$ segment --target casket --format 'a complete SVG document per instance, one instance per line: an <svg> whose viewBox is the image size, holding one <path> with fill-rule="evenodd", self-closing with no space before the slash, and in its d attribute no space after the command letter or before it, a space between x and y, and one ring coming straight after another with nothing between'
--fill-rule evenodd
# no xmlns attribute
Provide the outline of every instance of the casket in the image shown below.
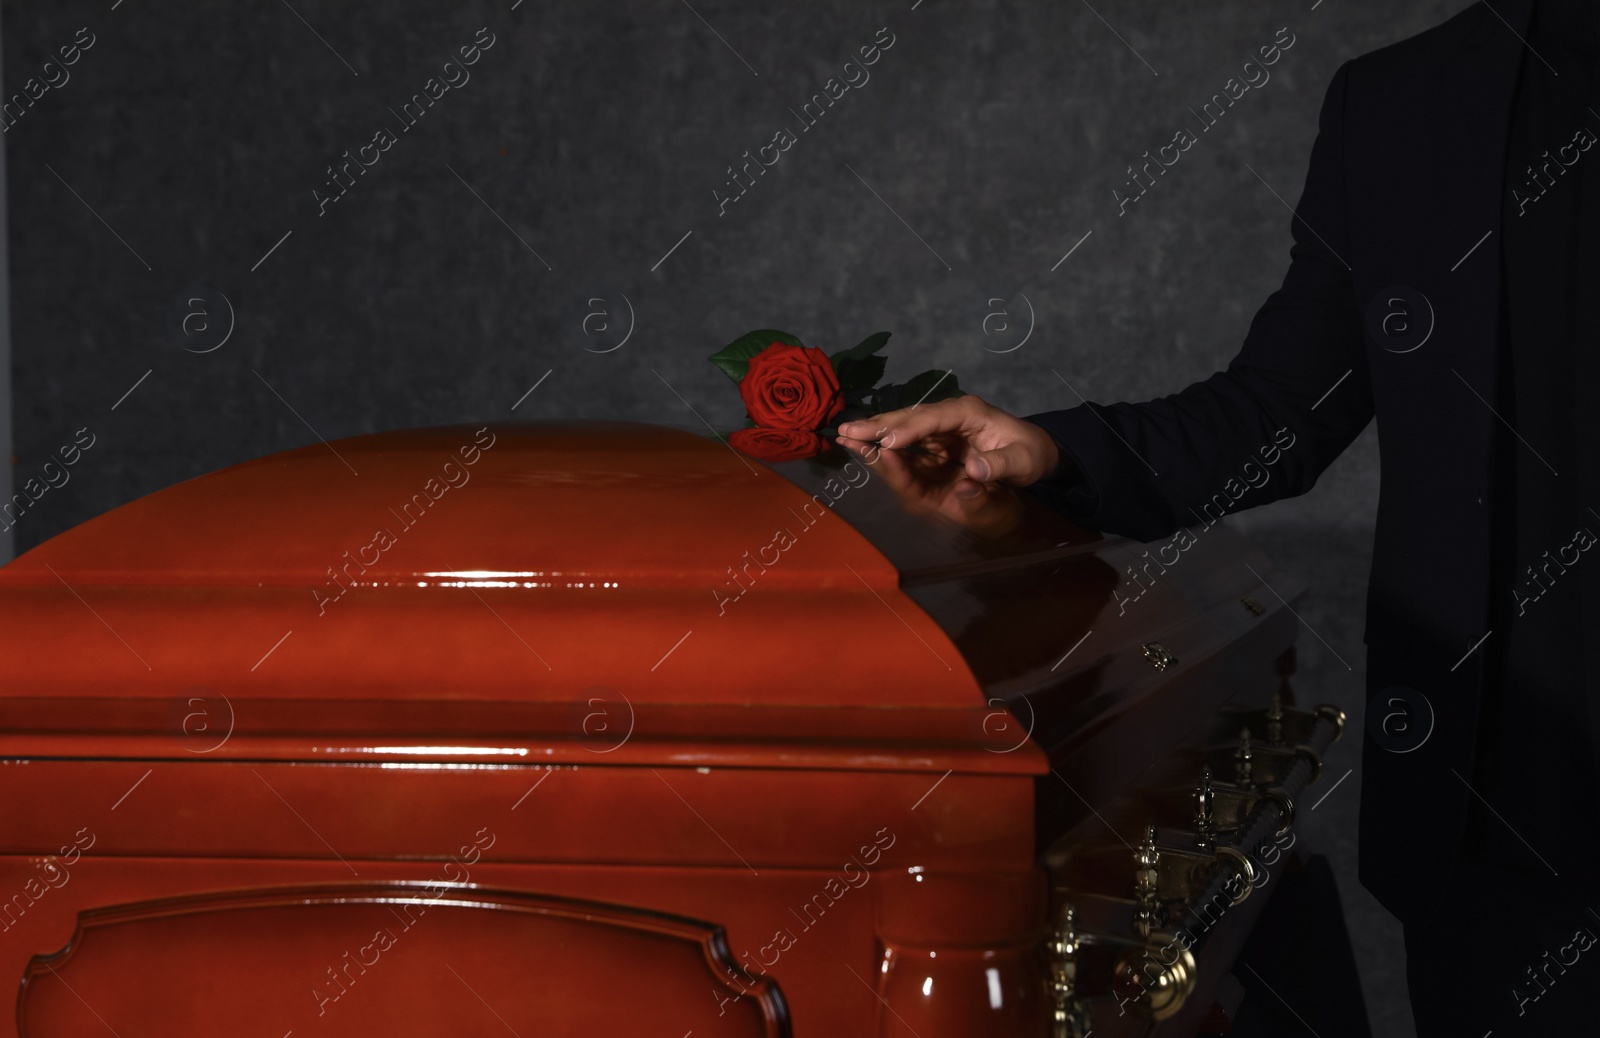
<svg viewBox="0 0 1600 1038"><path fill-rule="evenodd" d="M0 796L0 977L14 978L17 1004L0 1031L30 1036L357 1035L960 1036L1190 1034L1224 997L1223 980L1292 849L1294 807L1344 721L1335 709L1297 710L1290 690L1298 588L1226 525L1201 526L1167 545L1138 545L1073 526L1023 490L956 494L949 462L929 453L757 460L715 437L637 423L529 423L395 432L317 444L225 469L140 498L48 541L0 570Z"/></svg>

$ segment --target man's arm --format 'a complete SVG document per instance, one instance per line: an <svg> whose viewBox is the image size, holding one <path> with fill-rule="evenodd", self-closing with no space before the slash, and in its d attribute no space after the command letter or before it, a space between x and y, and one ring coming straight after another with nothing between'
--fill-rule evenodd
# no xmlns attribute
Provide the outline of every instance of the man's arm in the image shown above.
<svg viewBox="0 0 1600 1038"><path fill-rule="evenodd" d="M1291 265L1282 284L1257 312L1241 349L1224 370L1173 395L1141 403L1091 404L1016 419L978 401L952 400L840 426L842 436L902 445L935 431L962 431L975 452L968 460L969 476L1026 485L1082 525L1149 541L1226 512L1304 493L1372 418L1373 404L1361 322L1346 261L1350 252L1345 214L1343 131L1346 64L1335 75L1325 97L1304 191L1292 223ZM1044 430L1048 446L1031 430Z"/></svg>

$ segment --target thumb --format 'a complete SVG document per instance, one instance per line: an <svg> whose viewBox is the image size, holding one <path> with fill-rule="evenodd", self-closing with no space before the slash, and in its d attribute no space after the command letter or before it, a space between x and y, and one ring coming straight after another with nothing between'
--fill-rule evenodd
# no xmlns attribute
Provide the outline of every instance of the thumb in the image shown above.
<svg viewBox="0 0 1600 1038"><path fill-rule="evenodd" d="M1000 482L1025 485L1038 477L1033 470L1037 467L1025 444L1013 442L992 450L972 453L966 460L965 469L967 475L980 482Z"/></svg>

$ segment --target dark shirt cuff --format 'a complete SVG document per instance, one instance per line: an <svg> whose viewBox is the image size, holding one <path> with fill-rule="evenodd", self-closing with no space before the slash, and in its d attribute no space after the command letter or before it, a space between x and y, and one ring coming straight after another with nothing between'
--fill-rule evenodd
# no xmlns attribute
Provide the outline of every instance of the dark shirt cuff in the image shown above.
<svg viewBox="0 0 1600 1038"><path fill-rule="evenodd" d="M1060 457L1056 468L1040 480L1024 488L1049 506L1079 525L1095 529L1094 516L1099 510L1101 496L1091 477L1089 468L1083 464L1084 459L1072 448L1072 426L1085 418L1094 419L1085 406L1024 416L1023 420L1031 422L1043 428L1056 444Z"/></svg>

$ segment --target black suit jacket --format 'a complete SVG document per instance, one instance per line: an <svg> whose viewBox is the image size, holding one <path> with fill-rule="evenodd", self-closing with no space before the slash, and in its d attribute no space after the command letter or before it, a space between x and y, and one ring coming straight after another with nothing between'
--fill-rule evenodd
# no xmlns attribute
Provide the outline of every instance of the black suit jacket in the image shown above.
<svg viewBox="0 0 1600 1038"><path fill-rule="evenodd" d="M1092 404L1032 416L1079 465L1086 482L1068 491L1048 480L1035 486L1041 495L1085 525L1149 541L1210 518L1220 504L1233 510L1307 492L1327 465L1376 417L1381 451L1380 493L1366 614L1369 724L1362 753L1361 880L1397 917L1417 922L1438 907L1468 807L1489 598L1511 590L1489 587L1489 486L1501 293L1499 234L1509 118L1533 0L1479 1L1439 27L1343 64L1327 90L1304 189L1292 222L1291 263L1283 282L1256 314L1240 351L1224 370L1169 397L1143 403ZM1587 463L1583 499L1596 506L1597 402L1580 420ZM1587 646L1573 649L1575 660L1600 650L1597 581L1591 573L1584 584ZM1372 737L1372 721L1409 710L1415 745ZM1579 385L1597 386L1594 343L1579 348ZM1296 441L1268 466L1263 450L1285 426ZM1249 462L1266 482L1232 497L1252 476ZM1391 706L1396 685L1422 693ZM1517 171L1538 156L1510 157Z"/></svg>

